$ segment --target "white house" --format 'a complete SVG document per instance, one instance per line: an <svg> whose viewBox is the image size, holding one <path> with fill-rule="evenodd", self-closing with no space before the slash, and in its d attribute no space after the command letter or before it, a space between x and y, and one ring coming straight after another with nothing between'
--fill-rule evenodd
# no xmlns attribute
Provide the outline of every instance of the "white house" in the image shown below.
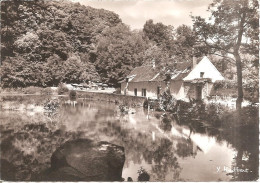
<svg viewBox="0 0 260 183"><path fill-rule="evenodd" d="M211 91L214 90L213 85L216 81L224 80L224 78L221 74L217 69L206 56L197 64L195 59L191 62L182 62L176 63L172 73L160 72L152 65L138 67L133 70L121 83L121 94L136 96L141 96L153 98L157 98L163 91L169 90L172 95L177 99L186 100L190 98L199 100L205 98L210 95Z"/></svg>

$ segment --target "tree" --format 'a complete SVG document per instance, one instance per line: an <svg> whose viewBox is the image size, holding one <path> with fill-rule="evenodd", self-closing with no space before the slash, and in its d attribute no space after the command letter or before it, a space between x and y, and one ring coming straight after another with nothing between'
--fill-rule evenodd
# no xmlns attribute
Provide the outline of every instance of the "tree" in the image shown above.
<svg viewBox="0 0 260 183"><path fill-rule="evenodd" d="M220 55L226 58L229 62L233 62L236 66L237 74L237 89L238 95L236 103L236 108L240 111L244 95L243 92L242 77L243 79L242 70L243 70L242 63L241 54L246 52L251 53L258 59L259 41L258 37L259 31L258 14L257 10L259 5L257 0L235 0L231 1L227 0L214 0L212 4L210 4L209 9L211 13L210 21L206 21L206 20L198 16L196 17L192 17L194 22L194 30L198 37L198 42L199 48L203 48L203 51L207 53L211 53Z"/></svg>
<svg viewBox="0 0 260 183"><path fill-rule="evenodd" d="M15 87L35 86L42 86L42 80L44 77L43 78L41 74L42 68L43 70L42 65L36 62L31 62L24 59L23 57L18 56L16 57L7 57L5 61L6 62L3 62L0 68L1 81L1 85L4 87L12 87L17 88Z"/></svg>
<svg viewBox="0 0 260 183"><path fill-rule="evenodd" d="M178 26L174 31L174 41L170 51L172 55L173 55L184 61L191 60L193 56L192 49L195 43L196 39L196 37L191 27L184 25L180 25L182 26Z"/></svg>
<svg viewBox="0 0 260 183"><path fill-rule="evenodd" d="M161 23L157 23L155 24L154 25L153 20L149 19L151 20L146 21L146 22L143 29L144 35L148 37L148 39L155 42L157 46L160 46L165 49L170 49L173 38L173 27L171 26L167 26Z"/></svg>
<svg viewBox="0 0 260 183"><path fill-rule="evenodd" d="M123 80L127 74L129 74L131 70L135 67L140 66L143 62L143 54L146 49L146 43L143 39L141 33L137 32L131 32L128 26L122 24L118 24L118 25L109 29L105 29L102 34L100 38L98 43L96 55L97 55L96 67L102 79L102 81L111 85L118 86L118 81Z"/></svg>

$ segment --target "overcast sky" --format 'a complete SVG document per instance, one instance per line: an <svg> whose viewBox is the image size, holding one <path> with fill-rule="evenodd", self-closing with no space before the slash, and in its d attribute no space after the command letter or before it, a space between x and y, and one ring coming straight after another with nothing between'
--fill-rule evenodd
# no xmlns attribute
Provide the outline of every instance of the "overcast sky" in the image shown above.
<svg viewBox="0 0 260 183"><path fill-rule="evenodd" d="M199 15L205 18L210 14L206 11L208 6L213 0L123 0L70 0L74 2L79 2L84 5L89 6L96 8L101 8L112 11L118 14L122 20L124 24L130 25L131 29L142 29L145 22L150 19L153 19L155 23L160 22L166 25L172 25L175 27L184 24L192 26L192 21L190 17L191 11L193 15Z"/></svg>

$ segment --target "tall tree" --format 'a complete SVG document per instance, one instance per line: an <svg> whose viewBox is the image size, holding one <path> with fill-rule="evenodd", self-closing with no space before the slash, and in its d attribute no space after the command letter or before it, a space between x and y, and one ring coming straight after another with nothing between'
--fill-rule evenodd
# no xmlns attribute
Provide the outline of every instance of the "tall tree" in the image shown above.
<svg viewBox="0 0 260 183"><path fill-rule="evenodd" d="M131 32L129 27L124 24L118 24L118 25L109 29L105 29L102 33L102 35L99 40L96 53L97 56L96 65L97 70L100 74L101 79L102 77L102 82L108 83L109 85L118 86L118 81L123 80L128 73L135 67L140 66L143 62L143 53L145 52L147 45L143 38L142 34L139 32Z"/></svg>
<svg viewBox="0 0 260 183"><path fill-rule="evenodd" d="M241 56L244 52L253 53L256 59L258 58L259 41L258 36L259 32L258 7L259 5L257 0L214 0L212 4L208 8L211 13L211 16L208 21L200 17L192 17L194 22L194 29L198 37L200 44L200 48L204 48L204 51L208 53L220 54L222 56L227 58L230 62L234 62L236 66L237 72L237 87L238 97L236 103L236 108L240 111L243 99L242 72L242 61Z"/></svg>
<svg viewBox="0 0 260 183"><path fill-rule="evenodd" d="M156 45L168 50L170 49L173 38L173 28L174 27L165 25L159 22L160 23L153 23L153 19L152 21L151 19L145 22L143 29L144 35L150 40L155 42L156 44Z"/></svg>
<svg viewBox="0 0 260 183"><path fill-rule="evenodd" d="M184 25L180 25L182 26L178 26L174 31L174 40L173 44L171 48L171 54L180 59L184 61L189 60L191 60L193 55L192 50L196 40L196 37L191 27Z"/></svg>

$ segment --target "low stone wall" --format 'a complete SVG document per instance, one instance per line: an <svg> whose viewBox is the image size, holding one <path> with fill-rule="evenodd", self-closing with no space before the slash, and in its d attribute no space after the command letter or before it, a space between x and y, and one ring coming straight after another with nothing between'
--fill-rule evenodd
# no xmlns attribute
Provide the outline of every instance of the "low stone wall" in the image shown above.
<svg viewBox="0 0 260 183"><path fill-rule="evenodd" d="M78 91L77 93L79 98L83 98L102 101L112 102L120 104L124 104L130 106L143 106L143 104L146 99L145 97L131 96L124 95L118 94L104 93L90 92Z"/></svg>

